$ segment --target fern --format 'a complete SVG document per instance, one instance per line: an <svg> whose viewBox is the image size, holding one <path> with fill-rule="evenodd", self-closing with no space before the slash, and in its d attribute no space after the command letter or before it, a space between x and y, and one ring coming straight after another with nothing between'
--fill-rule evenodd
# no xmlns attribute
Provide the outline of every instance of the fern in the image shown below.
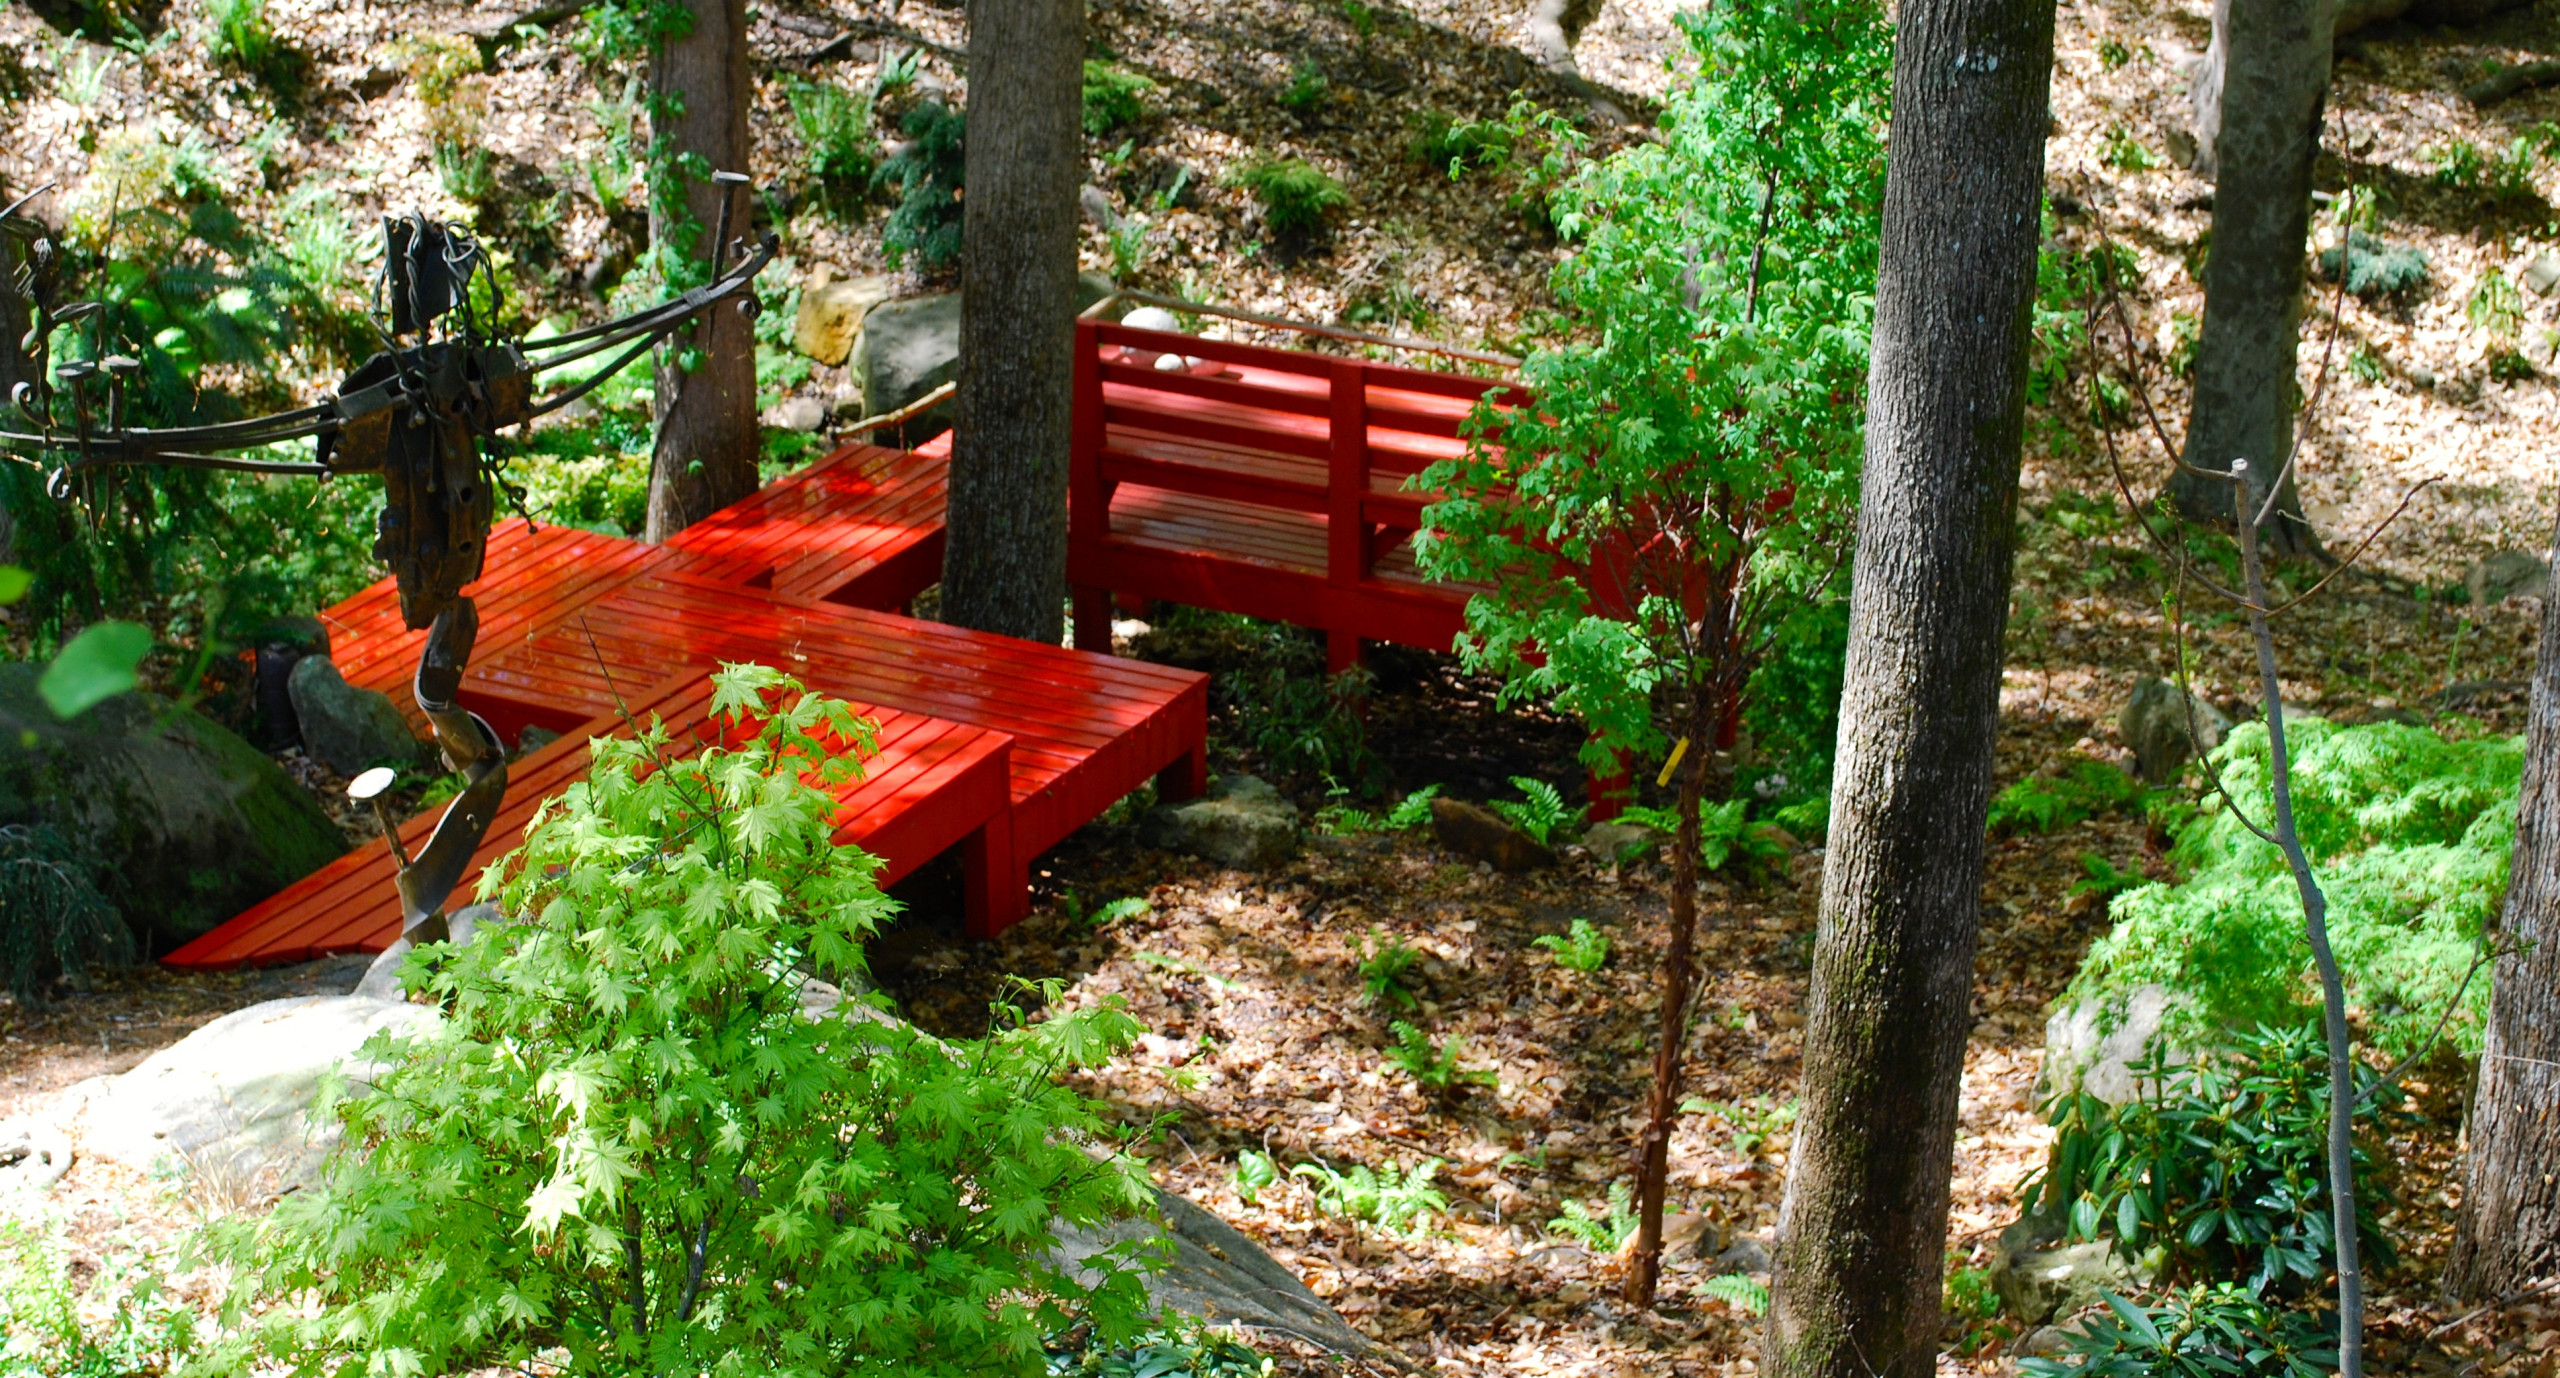
<svg viewBox="0 0 2560 1378"><path fill-rule="evenodd" d="M1396 1041L1382 1052L1386 1061L1411 1077L1419 1086L1432 1091L1445 1091L1468 1084L1496 1085L1499 1077L1492 1070L1463 1068L1460 1064L1465 1040L1453 1035L1445 1045L1438 1045L1414 1024L1399 1020L1390 1025Z"/></svg>
<svg viewBox="0 0 2560 1378"><path fill-rule="evenodd" d="M1730 1273L1706 1280L1697 1287L1701 1293L1722 1301L1749 1316L1757 1317L1766 1313L1770 1298L1767 1285L1743 1273Z"/></svg>
<svg viewBox="0 0 2560 1378"><path fill-rule="evenodd" d="M1609 1188L1604 1212L1595 1214L1578 1201L1567 1200L1562 1207L1562 1214L1547 1223L1550 1232L1579 1240L1596 1252L1615 1253L1634 1235L1639 1222L1632 1205L1632 1194L1627 1184L1620 1181Z"/></svg>
<svg viewBox="0 0 2560 1378"><path fill-rule="evenodd" d="M1588 919L1576 917L1567 935L1544 935L1533 940L1532 945L1550 951L1558 965L1574 971L1586 973L1596 972L1606 963L1610 944L1606 935L1598 931Z"/></svg>
<svg viewBox="0 0 2560 1378"><path fill-rule="evenodd" d="M1447 1197L1430 1184L1443 1163L1435 1158L1422 1161L1400 1174L1392 1165L1380 1173L1358 1164L1345 1174L1319 1162L1294 1165L1290 1174L1311 1180L1319 1210L1329 1215L1372 1223L1392 1234L1407 1234L1448 1210Z"/></svg>
<svg viewBox="0 0 2560 1378"><path fill-rule="evenodd" d="M1569 830L1579 822L1583 810L1567 807L1559 791L1551 784L1531 777L1515 776L1509 782L1524 795L1523 801L1493 801L1487 807L1543 846L1551 844L1551 838L1559 831Z"/></svg>
<svg viewBox="0 0 2560 1378"><path fill-rule="evenodd" d="M1748 800L1737 799L1718 804L1703 804L1700 811L1700 867L1707 873L1719 872L1738 860L1755 867L1784 857L1787 849L1765 828L1747 820ZM1620 821L1670 834L1677 832L1680 820L1677 811L1632 805L1621 812Z"/></svg>
<svg viewBox="0 0 2560 1378"><path fill-rule="evenodd" d="M1363 979L1366 998L1371 1004L1410 1008L1418 1003L1416 996L1403 985L1405 976L1419 963L1421 954L1400 939L1382 939L1379 931L1373 928L1363 947L1363 954L1356 968Z"/></svg>
<svg viewBox="0 0 2560 1378"><path fill-rule="evenodd" d="M2028 777L2009 786L1993 801L1988 818L1989 831L2000 834L2031 832L2048 834L2142 800L2143 786L2122 770L2105 762L2082 759L2059 778Z"/></svg>
<svg viewBox="0 0 2560 1378"><path fill-rule="evenodd" d="M1326 832L1341 835L1415 830L1431 820L1431 801L1438 795L1440 787L1432 784L1408 794L1383 815L1347 805L1329 804L1320 809L1316 817L1317 826Z"/></svg>

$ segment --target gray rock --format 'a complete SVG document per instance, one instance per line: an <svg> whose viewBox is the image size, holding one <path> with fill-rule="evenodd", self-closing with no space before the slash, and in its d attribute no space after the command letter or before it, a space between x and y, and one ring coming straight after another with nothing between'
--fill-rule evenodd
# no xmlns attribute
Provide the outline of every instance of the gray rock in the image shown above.
<svg viewBox="0 0 2560 1378"><path fill-rule="evenodd" d="M2047 1022L2045 1055L2037 1086L2038 1100L2084 1090L2110 1105L2123 1105L2137 1098L2141 1088L2131 1070L2157 1052L2176 1062L2181 1050L2159 1041L2163 1023L2179 999L2163 985L2146 984L2120 1000L2083 1000L2059 1007Z"/></svg>
<svg viewBox="0 0 2560 1378"><path fill-rule="evenodd" d="M309 1115L323 1075L354 1059L359 1047L377 1031L422 1029L437 1017L434 1007L355 995L302 997L265 1002L223 1016L94 1090L73 1124L82 1151L146 1172L174 1160L244 1204L308 1181L337 1135L336 1123ZM363 1075L360 1063L347 1069L352 1079Z"/></svg>
<svg viewBox="0 0 2560 1378"><path fill-rule="evenodd" d="M1295 853L1302 833L1299 810L1270 785L1250 775L1225 776L1201 798L1152 810L1140 823L1139 838L1144 845L1193 854L1238 869L1264 869L1284 863Z"/></svg>
<svg viewBox="0 0 2560 1378"><path fill-rule="evenodd" d="M0 730L9 733L10 749L0 751L0 823L50 824L81 855L95 860L101 889L134 927L159 935L161 950L204 932L345 852L345 838L307 792L249 743L193 711L150 694L125 694L101 703L69 723L58 723L36 692L38 665L0 664Z"/></svg>
<svg viewBox="0 0 2560 1378"><path fill-rule="evenodd" d="M2546 250L2535 257L2524 270L2522 276L2525 285L2539 295L2549 295L2560 286L2560 258Z"/></svg>
<svg viewBox="0 0 2560 1378"><path fill-rule="evenodd" d="M297 660L291 672L288 687L306 752L342 775L352 775L381 763L412 764L422 755L420 743L386 693L349 685L328 657L314 655Z"/></svg>
<svg viewBox="0 0 2560 1378"><path fill-rule="evenodd" d="M1516 872L1555 864L1556 853L1490 810L1462 801L1437 798L1431 800L1434 835L1441 845L1458 854L1490 864L1497 871Z"/></svg>
<svg viewBox="0 0 2560 1378"><path fill-rule="evenodd" d="M817 264L802 291L800 306L794 322L793 345L799 353L829 367L843 365L854 349L868 312L893 296L894 280L881 275L836 279L833 265Z"/></svg>
<svg viewBox="0 0 2560 1378"><path fill-rule="evenodd" d="M2545 596L2549 582L2549 567L2543 560L2524 552L2502 551L2491 555L2474 565L2466 572L2465 585L2475 606L2485 607L2519 596L2539 599Z"/></svg>
<svg viewBox="0 0 2560 1378"><path fill-rule="evenodd" d="M1720 1273L1768 1274L1773 1268L1773 1255L1768 1241L1754 1236L1741 1236L1716 1256L1711 1265Z"/></svg>
<svg viewBox="0 0 2560 1378"><path fill-rule="evenodd" d="M869 309L845 362L860 393L863 415L880 415L904 407L956 376L961 299L958 293L942 293L884 302ZM895 443L913 444L950 427L955 409L946 401L895 430ZM1109 277L1088 271L1079 275L1076 308L1082 310L1116 290Z"/></svg>
<svg viewBox="0 0 2560 1378"><path fill-rule="evenodd" d="M529 724L521 730L517 749L520 756L527 756L560 739L562 733L537 725Z"/></svg>
<svg viewBox="0 0 2560 1378"><path fill-rule="evenodd" d="M1107 1247L1153 1238L1169 1241L1173 1251L1168 1265L1146 1283L1150 1299L1156 1306L1212 1322L1281 1333L1338 1353L1366 1355L1377 1348L1310 1291L1303 1282L1250 1239L1209 1212L1176 1194L1157 1192L1163 1224L1132 1218L1097 1227L1058 1226L1053 1263L1082 1271L1083 1262Z"/></svg>
<svg viewBox="0 0 2560 1378"><path fill-rule="evenodd" d="M1641 826L1612 822L1593 823L1582 836L1581 844L1595 862L1614 865L1637 859L1650 853L1657 841L1654 830Z"/></svg>
<svg viewBox="0 0 2560 1378"><path fill-rule="evenodd" d="M1111 203L1107 194L1088 182L1079 188L1079 202L1082 213L1086 220L1108 232L1116 230L1121 225L1121 217Z"/></svg>
<svg viewBox="0 0 2560 1378"><path fill-rule="evenodd" d="M2009 1314L2029 1326L2071 1316L2102 1300L2101 1292L2127 1293L2135 1283L2134 1269L2117 1253L2112 1240L2067 1243L2058 1218L2032 1212L2003 1231L1990 1266L1988 1279Z"/></svg>
<svg viewBox="0 0 2560 1378"><path fill-rule="evenodd" d="M2138 681L2118 720L2120 735L2135 754L2137 774L2152 785L2172 782L2198 742L2207 751L2219 745L2230 724L2228 718L2200 696L2182 695L2175 685L2153 676ZM2192 741L2185 702L2191 700L2194 709Z"/></svg>
<svg viewBox="0 0 2560 1378"><path fill-rule="evenodd" d="M814 398L795 396L784 400L760 414L760 424L768 428L803 433L814 432L825 424L830 410L825 403Z"/></svg>

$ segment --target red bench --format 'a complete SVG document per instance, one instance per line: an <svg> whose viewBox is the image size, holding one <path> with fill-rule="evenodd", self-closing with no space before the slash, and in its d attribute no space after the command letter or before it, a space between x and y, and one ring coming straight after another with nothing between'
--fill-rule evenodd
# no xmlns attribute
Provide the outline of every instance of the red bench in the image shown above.
<svg viewBox="0 0 2560 1378"><path fill-rule="evenodd" d="M1494 381L1335 357L1206 340L1086 319L1076 323L1074 432L1070 461L1069 581L1074 591L1078 647L1107 653L1112 597L1161 599L1307 626L1327 633L1333 669L1352 665L1365 638L1446 651L1463 627L1463 609L1475 587L1428 582L1415 570L1409 541L1431 496L1407 491L1406 480L1432 462L1464 453L1461 424L1483 395L1506 387ZM1169 369L1154 366L1165 357L1199 359L1199 365Z"/></svg>
<svg viewBox="0 0 2560 1378"><path fill-rule="evenodd" d="M838 801L835 841L860 847L881 859L880 882L893 882L954 845L962 846L971 918L1001 906L1016 874L1007 786L1012 738L1001 732L904 711L856 706L877 725L877 749L863 760L859 778L831 787ZM341 952L378 951L398 936L402 919L388 846L378 838L172 953L165 961L180 967L215 968L304 960ZM454 903L466 903L478 872L520 844L524 827L541 801L587 776L589 737L623 731L624 718L612 713L591 717L569 734L512 766L506 802L473 859L473 871ZM708 741L711 688L706 672L691 668L634 697L630 716L634 721L665 720L676 753L689 756ZM404 847L415 855L442 811L431 808L401 826Z"/></svg>
<svg viewBox="0 0 2560 1378"><path fill-rule="evenodd" d="M675 534L666 547L697 557L694 571L730 582L867 608L899 610L941 577L949 457L852 444Z"/></svg>

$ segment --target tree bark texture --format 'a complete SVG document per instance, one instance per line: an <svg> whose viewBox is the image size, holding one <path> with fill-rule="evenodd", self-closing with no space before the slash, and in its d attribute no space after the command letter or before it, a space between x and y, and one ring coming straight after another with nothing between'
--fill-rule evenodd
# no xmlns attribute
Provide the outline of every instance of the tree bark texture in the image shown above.
<svg viewBox="0 0 2560 1378"><path fill-rule="evenodd" d="M1696 975L1695 940L1701 856L1700 808L1723 717L1709 686L1692 685L1683 737L1695 747L1679 787L1670 905L1670 930L1662 977L1660 1019L1646 1119L1633 1155L1638 1187L1638 1227L1630 1254L1624 1296L1632 1306L1652 1307L1659 1282L1667 1188L1668 1143L1680 1103L1687 1033Z"/></svg>
<svg viewBox="0 0 2560 1378"><path fill-rule="evenodd" d="M2297 354L2313 172L2329 78L2334 0L2216 0L2214 45L2205 62L2210 69L2219 58L2218 122L2200 130L2197 171L2217 181L2206 270L2206 308L2195 356L2195 388L2183 459L2192 467L2226 473L2235 456L2272 468L2282 465L2292 446L2297 395ZM2292 557L2315 555L2320 550L2289 475L2277 511L2263 534L2272 553ZM2181 472L2171 480L2171 492L2189 520L2221 524L2230 520L2230 484Z"/></svg>
<svg viewBox="0 0 2560 1378"><path fill-rule="evenodd" d="M656 429L645 538L655 543L758 489L759 444L752 323L732 306L707 313L672 338L655 380ZM752 147L747 108L751 85L744 0L686 0L692 21L689 32L660 45L650 61L651 89L662 105L652 136L665 142L664 153L687 162L700 158L704 177L690 177L678 168L658 168L657 175L684 179L681 217L652 198L650 231L653 243L710 266L725 190L709 180L710 171L748 172ZM731 237L747 234L752 198L739 196ZM690 351L699 365L687 371L680 361Z"/></svg>
<svg viewBox="0 0 2560 1378"><path fill-rule="evenodd" d="M1899 17L1861 506L1831 826L1805 1034L1803 1098L1780 1225L1762 1372L1779 1378L1923 1378L1934 1373L1952 1156L1970 1005L2014 528L2054 38L2054 0L1904 0Z"/></svg>
<svg viewBox="0 0 2560 1378"><path fill-rule="evenodd" d="M2467 1180L2456 1237L2444 1271L2446 1290L2458 1297L2488 1301L2560 1272L2560 599L2546 595L2529 710L2528 739L2510 884L2496 938L2506 948L2495 965L2487 1031L2469 1118Z"/></svg>
<svg viewBox="0 0 2560 1378"><path fill-rule="evenodd" d="M1054 644L1062 638L1065 599L1066 479L1072 391L1076 241L1083 163L1080 122L1083 0L974 0L970 11L969 84L957 403L942 600L943 616L954 624Z"/></svg>

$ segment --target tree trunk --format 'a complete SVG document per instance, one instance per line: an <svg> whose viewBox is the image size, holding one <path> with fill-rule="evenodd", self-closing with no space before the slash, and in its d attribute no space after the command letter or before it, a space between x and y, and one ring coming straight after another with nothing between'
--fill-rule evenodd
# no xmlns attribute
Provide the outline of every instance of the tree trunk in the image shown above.
<svg viewBox="0 0 2560 1378"><path fill-rule="evenodd" d="M974 0L971 10L958 390L942 598L943 616L954 624L1058 645L1062 637L1065 595L1066 477L1071 411L1078 191L1083 170L1080 120L1083 0Z"/></svg>
<svg viewBox="0 0 2560 1378"><path fill-rule="evenodd" d="M2183 460L2194 467L2225 473L2234 457L2280 467L2292 448L2297 391L2296 359L2312 179L2330 67L2333 15L2332 0L2216 0L2214 45L2207 67L2219 56L2218 123L2199 129L2198 171L2217 182L2205 276L2206 306L2194 364L2195 389ZM2315 556L2321 552L2289 475L2277 514L2263 533L2271 552L2285 557ZM2230 484L2181 472L2171 480L2171 492L2189 520L2227 525L2230 517Z"/></svg>
<svg viewBox="0 0 2560 1378"><path fill-rule="evenodd" d="M730 307L709 312L671 338L655 380L656 429L645 539L656 543L759 488L755 369L751 323ZM684 35L664 41L651 56L650 77L659 108L652 122L653 139L664 140L663 154L709 172L748 172L752 148L748 121L749 73L744 0L686 0L692 26ZM651 174L682 190L680 205L672 195L652 195L650 234L662 256L693 260L697 269L678 286L708 279L725 188L670 165ZM745 235L751 199L739 196L730 235Z"/></svg>
<svg viewBox="0 0 2560 1378"><path fill-rule="evenodd" d="M1781 1218L1762 1372L1777 1378L1926 1378L1935 1371L1952 1156L1966 1043L2013 542L2054 35L2054 0L1904 0L1899 17L1862 493L1831 826L1805 1034L1802 1104Z"/></svg>
<svg viewBox="0 0 2560 1378"><path fill-rule="evenodd" d="M1693 686L1684 729L1691 764L1680 782L1670 901L1670 932L1662 975L1660 1022L1647 1119L1634 1152L1640 1214L1623 1296L1635 1307L1651 1307L1658 1286L1667 1184L1667 1147L1680 1098L1689 1009L1694 981L1696 916L1701 854L1700 808L1723 714L1712 708L1707 687Z"/></svg>
<svg viewBox="0 0 2560 1378"><path fill-rule="evenodd" d="M2496 938L2507 948L2496 963L2486 1037L2469 1118L2467 1178L2455 1242L2446 1264L2445 1289L2457 1297L2486 1301L2560 1271L2560 1107L2560 599L2546 594L2530 706L2527 751L2510 885Z"/></svg>

